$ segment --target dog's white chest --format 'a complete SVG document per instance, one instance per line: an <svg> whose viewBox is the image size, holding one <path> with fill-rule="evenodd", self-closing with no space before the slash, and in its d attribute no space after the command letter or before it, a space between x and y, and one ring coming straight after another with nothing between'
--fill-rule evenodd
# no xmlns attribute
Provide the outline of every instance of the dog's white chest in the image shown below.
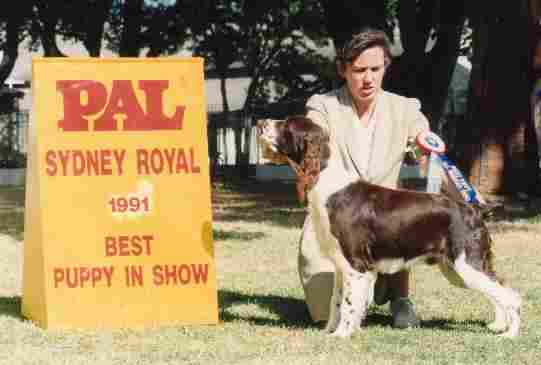
<svg viewBox="0 0 541 365"><path fill-rule="evenodd" d="M411 267L417 263L425 260L426 256L420 256L410 260L404 260L403 258L383 259L379 260L375 265L376 271L380 273L387 274L393 274L397 272Z"/></svg>

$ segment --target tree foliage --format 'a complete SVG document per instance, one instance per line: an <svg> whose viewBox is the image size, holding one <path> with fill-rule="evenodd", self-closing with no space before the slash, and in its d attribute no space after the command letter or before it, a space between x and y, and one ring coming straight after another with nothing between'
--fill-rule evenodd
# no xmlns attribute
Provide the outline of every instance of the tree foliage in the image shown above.
<svg viewBox="0 0 541 365"><path fill-rule="evenodd" d="M532 191L537 181L538 171L537 146L534 137L535 133L529 103L532 80L531 28L533 19L529 13L529 0L521 0L512 2L497 2L488 8L476 3L469 4L469 12L473 29L473 64L470 87L467 124L459 126L461 163L473 182L485 191L498 193L503 192Z"/></svg>
<svg viewBox="0 0 541 365"><path fill-rule="evenodd" d="M242 64L246 77L252 77L245 106L247 110L272 98L299 96L322 88L320 67L330 62L317 51L326 41L325 27L321 27L323 16L321 4L319 0L298 0L294 1L276 0L263 2L212 0L179 0L175 1L151 0L21 0L19 6L11 8L0 16L0 46L4 52L0 66L0 81L5 80L12 71L19 45L23 42L32 50L42 49L44 57L64 56L57 41L82 43L91 57L99 57L103 49L107 49L120 56L141 57L154 57L172 55L184 48L191 47L196 54L205 57L207 65L217 72L223 83L224 109L228 109L225 82L232 66ZM295 69L303 70L296 75ZM324 72L324 78L329 76Z"/></svg>
<svg viewBox="0 0 541 365"><path fill-rule="evenodd" d="M245 1L233 1L215 0L208 14L207 22L194 33L194 52L206 58L207 64L216 70L222 82L222 88L225 89L225 80L232 67L241 65L246 75L252 78L247 90L247 97L243 108L246 112L273 99L301 97L322 89L325 85L318 66L329 62L329 57L321 53L322 48L329 45L325 32L320 26L324 16L319 1L292 1L276 0L260 3ZM224 111L229 109L227 100L223 99Z"/></svg>
<svg viewBox="0 0 541 365"><path fill-rule="evenodd" d="M499 158L505 160L504 175L512 176L511 164L524 164L525 153L519 151L531 150L526 137L532 133L527 104L520 102L531 81L524 71L528 69L530 55L521 48L519 40L528 36L528 0L495 3L488 7L483 3L437 0L269 0L265 1L227 0L19 0L16 6L6 7L0 16L0 81L4 82L12 71L19 54L20 45L24 44L32 50L43 49L43 56L65 56L59 46L58 41L81 43L92 57L100 57L104 48L121 56L152 57L173 55L182 49L188 49L205 58L207 67L215 71L221 82L223 110L229 111L227 80L235 71L250 79L243 108L244 112L253 112L272 101L303 103L307 96L330 88L337 83L333 60L333 47L341 47L351 33L365 26L385 28L391 37L399 30L403 52L396 57L385 81L386 88L404 95L419 98L434 129L438 129L452 74L458 56L464 49L464 25L468 17L473 27L474 59L470 120L477 134L469 133L470 125L461 132L466 137L479 136L472 139L464 138L463 146L475 144L499 146ZM470 166L478 166L484 153L463 153ZM513 51L500 55L501 42L507 42L510 34L518 41L509 43ZM512 85L516 97L508 98L499 91L508 89ZM483 125L488 113L494 116L495 124ZM481 97L478 90L489 90Z"/></svg>
<svg viewBox="0 0 541 365"><path fill-rule="evenodd" d="M206 23L199 28L194 28L194 53L205 57L207 64L217 72L221 82L223 110L229 111L226 88L226 81L231 70L239 66L250 79L246 92L246 97L242 110L248 114L272 100L287 100L303 103L307 95L326 89L329 78L325 79L320 72L322 65L330 63L329 57L322 54L321 49L328 45L328 39L321 27L323 12L319 1L294 1L274 0L261 3L252 2L215 0L207 14ZM240 127L237 131L237 147L240 147ZM236 155L247 158L246 154L239 148ZM246 135L244 140L249 144L250 136Z"/></svg>

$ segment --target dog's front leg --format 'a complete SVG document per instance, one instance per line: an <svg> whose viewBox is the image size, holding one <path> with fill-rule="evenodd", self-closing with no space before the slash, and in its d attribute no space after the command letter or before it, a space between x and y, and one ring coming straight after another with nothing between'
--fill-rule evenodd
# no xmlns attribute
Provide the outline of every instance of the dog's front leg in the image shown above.
<svg viewBox="0 0 541 365"><path fill-rule="evenodd" d="M333 291L330 304L329 313L329 318L325 330L330 333L334 332L337 328L338 324L340 320L340 308L342 300L343 289L343 285L342 272L336 267L334 275L334 280Z"/></svg>
<svg viewBox="0 0 541 365"><path fill-rule="evenodd" d="M345 338L351 336L355 330L359 328L367 312L367 306L369 302L369 296L375 281L375 274L370 272L360 273L351 268L342 274L343 291L339 309L339 319L337 329L330 335Z"/></svg>

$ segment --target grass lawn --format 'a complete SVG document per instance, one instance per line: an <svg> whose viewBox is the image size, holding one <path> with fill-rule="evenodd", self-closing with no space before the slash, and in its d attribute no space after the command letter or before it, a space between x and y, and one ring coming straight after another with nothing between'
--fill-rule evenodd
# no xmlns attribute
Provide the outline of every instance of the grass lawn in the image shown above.
<svg viewBox="0 0 541 365"><path fill-rule="evenodd" d="M173 326L144 329L44 331L21 317L20 274L23 228L21 209L0 209L0 340L0 364L259 364L466 364L538 364L541 358L541 228L536 206L518 219L510 215L493 217L490 226L496 246L496 267L522 294L523 300L521 336L514 340L500 339L491 334L484 326L492 319L493 313L487 301L478 294L452 287L433 267L419 266L415 268L413 298L422 321L420 329L392 330L388 306L370 308L366 327L347 340L331 338L309 320L296 270L297 246L305 211L294 201L293 185L283 184L244 184L216 185L213 194L214 237L219 291L220 324L216 326ZM0 197L15 194L7 188L0 188Z"/></svg>

